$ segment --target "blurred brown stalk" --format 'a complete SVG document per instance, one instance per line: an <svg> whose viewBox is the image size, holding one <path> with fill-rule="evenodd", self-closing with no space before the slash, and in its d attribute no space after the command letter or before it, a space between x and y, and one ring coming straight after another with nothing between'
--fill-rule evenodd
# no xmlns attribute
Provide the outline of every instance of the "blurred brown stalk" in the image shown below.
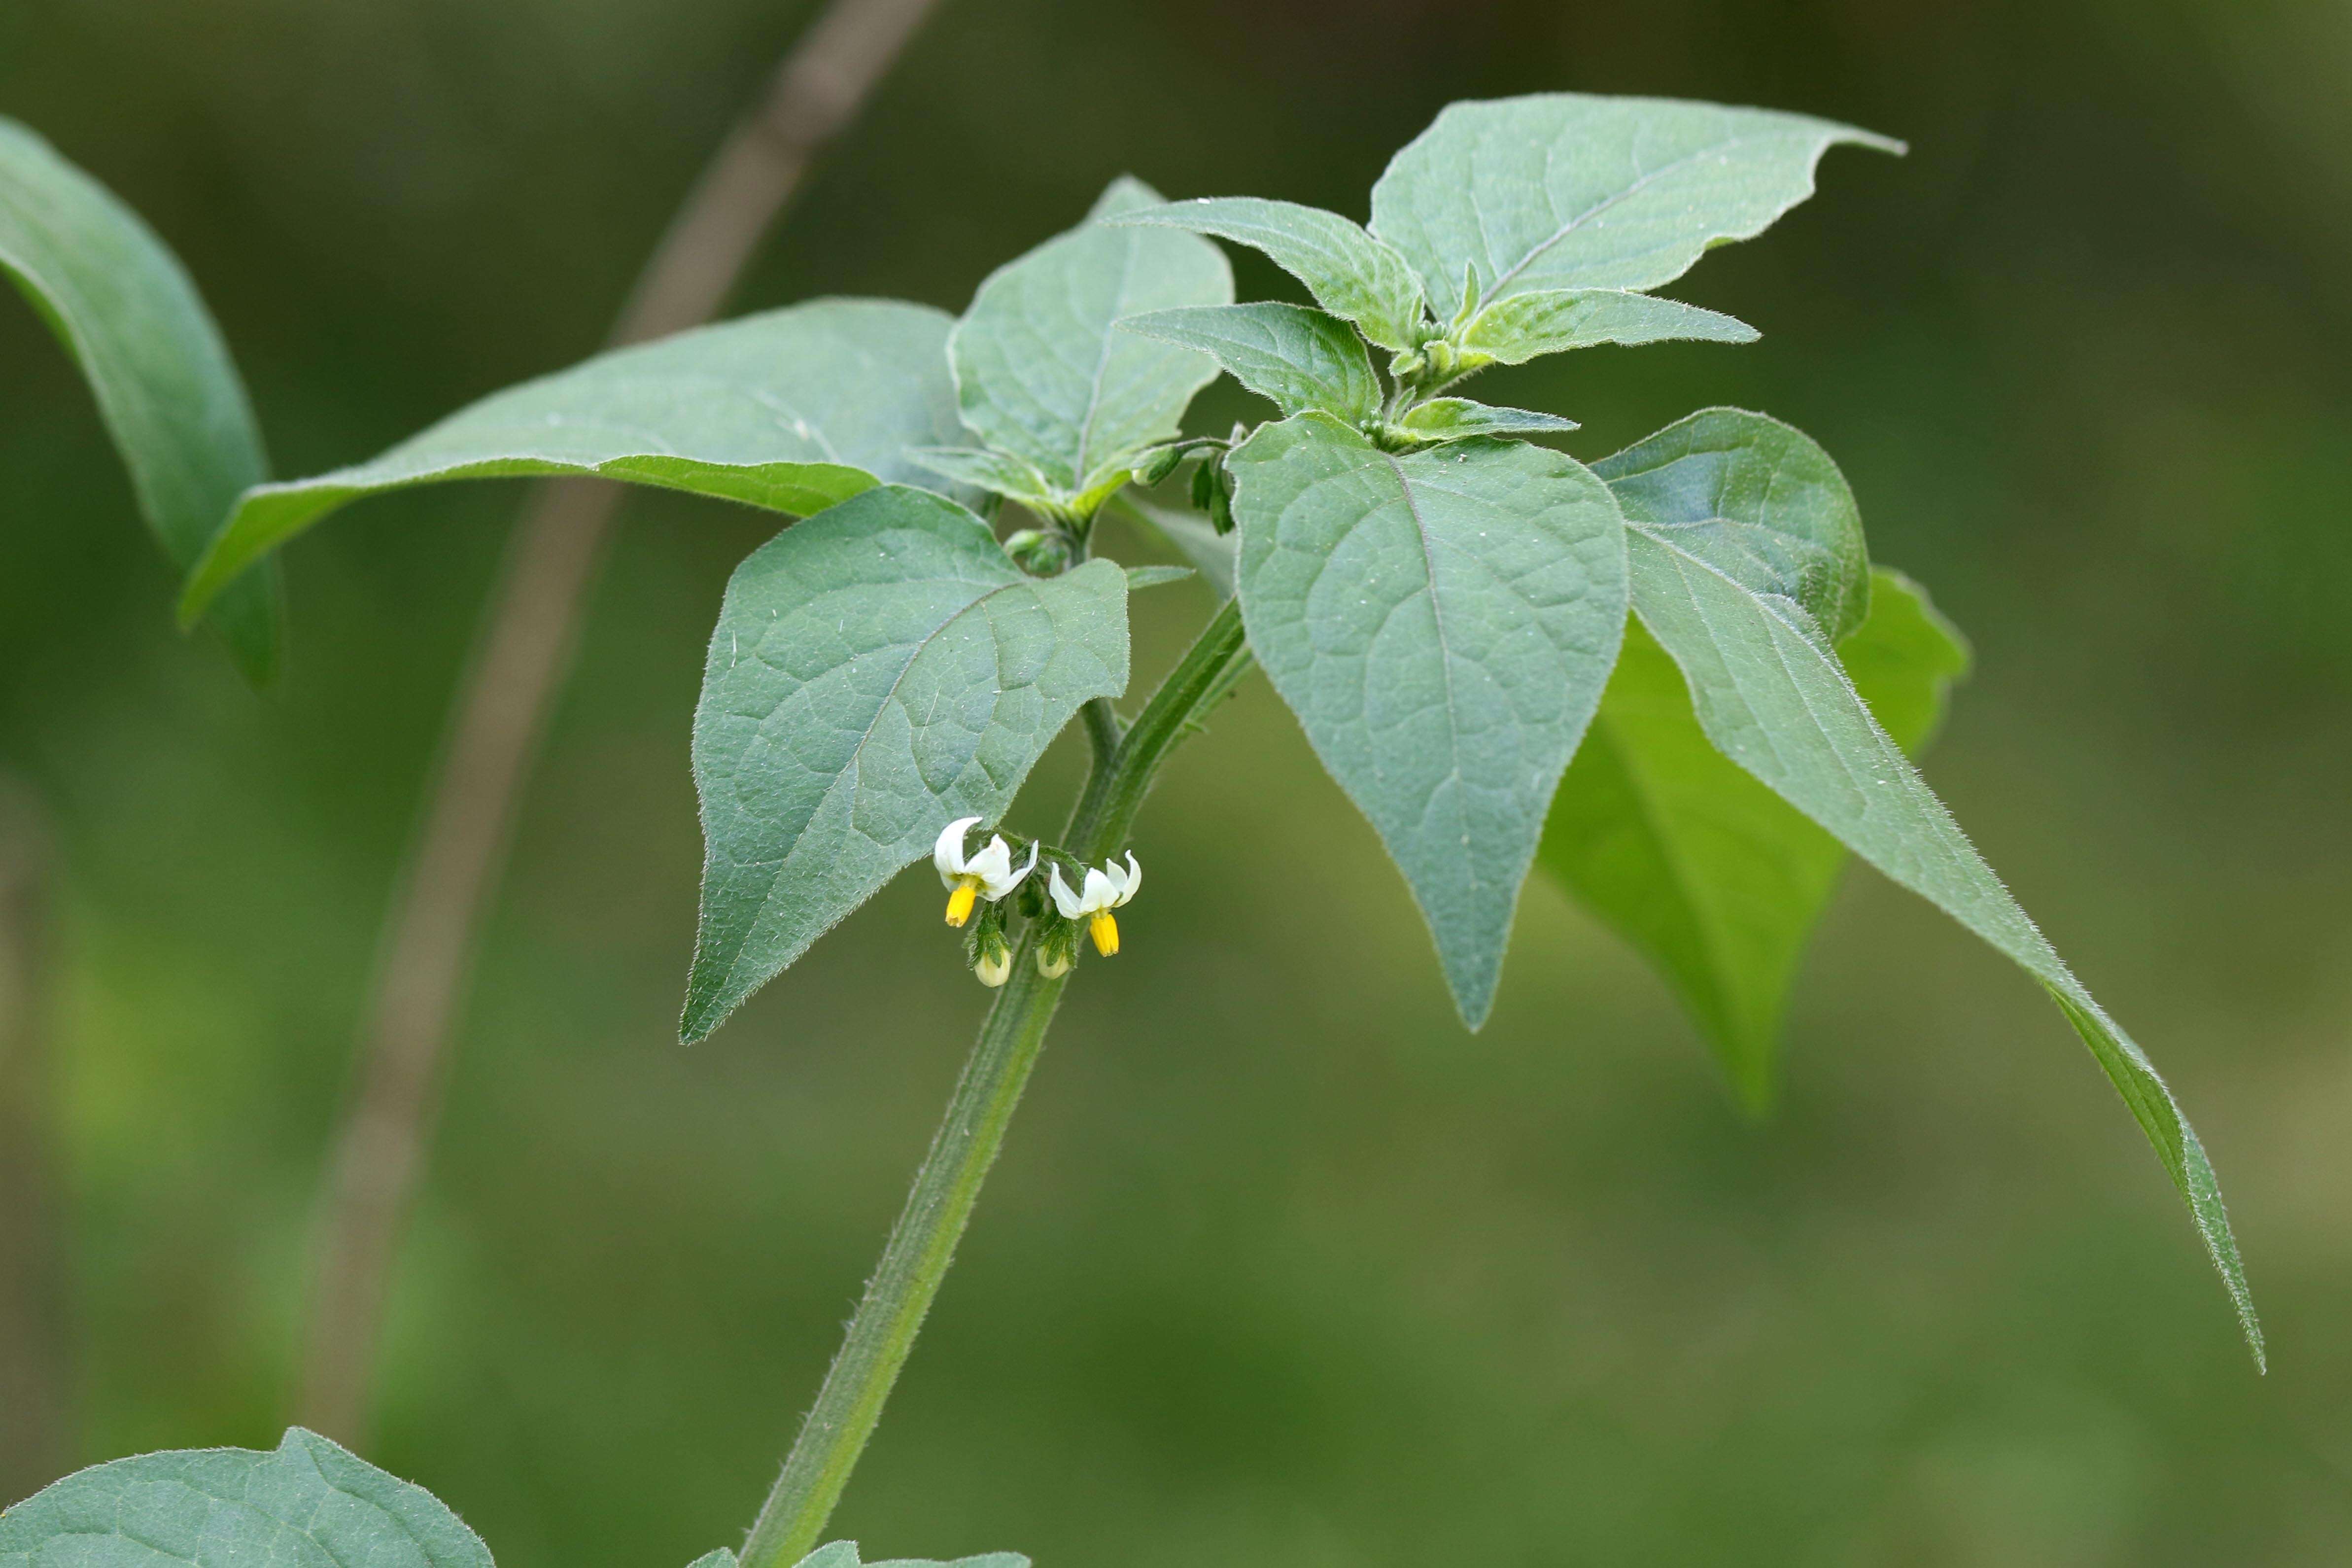
<svg viewBox="0 0 2352 1568"><path fill-rule="evenodd" d="M62 1251L48 1110L53 1104L47 1047L45 977L51 946L50 848L43 816L29 791L0 775L0 1507L25 1497L63 1472L71 1451Z"/></svg>
<svg viewBox="0 0 2352 1568"><path fill-rule="evenodd" d="M384 945L356 1067L356 1088L326 1181L314 1246L312 1294L298 1418L310 1426L357 1447L370 1418L372 1377L397 1246L434 1133L452 1031L484 908L505 857L521 791L572 656L582 615L614 529L621 491L600 480L564 480L540 488L520 522L455 710L438 777L385 929ZM610 339L614 346L661 337L710 320L815 155L852 118L937 0L832 0L779 68L763 100L722 143L649 261Z"/></svg>

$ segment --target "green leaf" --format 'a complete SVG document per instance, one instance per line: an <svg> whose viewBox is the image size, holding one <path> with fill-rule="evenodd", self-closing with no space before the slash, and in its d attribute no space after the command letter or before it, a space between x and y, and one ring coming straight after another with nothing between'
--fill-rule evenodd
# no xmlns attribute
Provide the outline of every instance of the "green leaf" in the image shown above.
<svg viewBox="0 0 2352 1568"><path fill-rule="evenodd" d="M1755 329L1731 316L1654 296L1608 289L1563 289L1514 294L1483 306L1459 335L1459 347L1503 363L1517 364L1548 354L1605 343L1637 345L1674 339L1747 343L1759 337Z"/></svg>
<svg viewBox="0 0 2352 1568"><path fill-rule="evenodd" d="M1542 412L1488 405L1458 397L1439 397L1414 406L1399 421L1398 431L1409 438L1424 442L1447 442L1476 437L1529 436L1563 433L1580 428L1577 422Z"/></svg>
<svg viewBox="0 0 2352 1568"><path fill-rule="evenodd" d="M1131 520L1186 557L1221 603L1234 595L1238 545L1234 535L1219 533L1208 521L1197 515L1171 509L1129 495L1120 500Z"/></svg>
<svg viewBox="0 0 2352 1568"><path fill-rule="evenodd" d="M267 460L246 393L220 333L177 258L133 212L28 129L0 118L0 263L77 361L128 471L138 507L168 558L183 570L194 564L242 490L267 479ZM279 584L274 574L257 578L216 605L209 618L245 676L257 686L272 681L281 663L284 618Z"/></svg>
<svg viewBox="0 0 2352 1568"><path fill-rule="evenodd" d="M681 1032L689 1043L709 1034L736 1006L930 847L948 821L968 815L995 821L1049 742L1086 700L1122 693L1129 672L1125 575L1109 561L1090 561L1060 576L1037 580L1019 572L978 518L950 500L905 486L868 490L785 531L746 559L731 579L711 642L692 744L707 843L700 931Z"/></svg>
<svg viewBox="0 0 2352 1568"><path fill-rule="evenodd" d="M1234 294L1230 268L1218 247L1194 236L1148 227L1111 226L1100 219L1159 203L1155 192L1124 177L1108 189L1087 221L997 269L982 285L953 335L950 351L964 423L989 446L1028 460L1065 490L1074 491L1106 465L1174 436L1192 395L1217 374L1214 360L1200 352L1117 331L1122 318L1158 309L1230 302Z"/></svg>
<svg viewBox="0 0 2352 1568"><path fill-rule="evenodd" d="M908 455L917 467L963 487L1003 496L1026 504L1044 505L1052 502L1054 488L1050 481L1025 459L982 448L927 447L910 448Z"/></svg>
<svg viewBox="0 0 2352 1568"><path fill-rule="evenodd" d="M865 1565L865 1568L1031 1568L1029 1558L1015 1552L992 1552L943 1563L931 1560L898 1560ZM795 1568L861 1568L858 1549L855 1542L835 1542L820 1547L800 1561ZM711 1562L721 1553L713 1553L693 1564L689 1568L726 1568ZM732 1552L727 1552L728 1564L735 1562Z"/></svg>
<svg viewBox="0 0 2352 1568"><path fill-rule="evenodd" d="M1595 465L1625 511L1754 592L1793 599L1832 641L1860 626L1867 611L1870 582L1867 551L1857 505L1840 470L1825 451L1801 432L1769 416L1738 409L1712 408L1693 414Z"/></svg>
<svg viewBox="0 0 2352 1568"><path fill-rule="evenodd" d="M1511 920L1556 785L1596 707L1622 636L1626 591L1622 523L1607 487L1574 459L1543 447L1483 439L1401 457L1325 416L1307 415L1260 428L1231 458L1241 531L1239 597L1251 646L1328 770L1373 824L1409 882L1430 926L1459 1010L1474 1028L1489 1011Z"/></svg>
<svg viewBox="0 0 2352 1568"><path fill-rule="evenodd" d="M478 1537L431 1494L370 1465L325 1438L298 1427L289 1429L274 1453L226 1448L156 1453L102 1464L60 1480L0 1516L0 1568L150 1568L158 1563L217 1568L490 1568L491 1556Z"/></svg>
<svg viewBox="0 0 2352 1568"><path fill-rule="evenodd" d="M1715 749L1699 727L1679 668L1638 623L1633 625L1593 724L1562 781L1548 818L1538 862L1658 967L1694 1016L1745 1103L1759 1111L1771 1100L1789 991L1811 932L1834 888L1847 853L1835 839ZM1890 736L1915 755L1939 721L1948 687L1967 668L1966 647L1907 578L1879 570L1867 620L1839 648L1855 686Z"/></svg>
<svg viewBox="0 0 2352 1568"><path fill-rule="evenodd" d="M1112 221L1122 224L1157 225L1207 234L1256 248L1305 284L1319 306L1331 314L1354 322L1371 342L1398 352L1417 347L1424 327L1422 291L1412 267L1400 253L1342 216L1298 204L1250 197L1193 199L1126 213Z"/></svg>
<svg viewBox="0 0 2352 1568"><path fill-rule="evenodd" d="M247 491L188 584L183 612L193 613L252 563L336 509L361 498L423 483L534 475L590 475L698 493L793 514L813 514L884 479L936 482L911 459L911 447L953 444L962 438L943 352L951 321L935 309L896 301L835 299L811 301L600 355L569 370L509 388L476 403L364 464Z"/></svg>
<svg viewBox="0 0 2352 1568"><path fill-rule="evenodd" d="M1753 237L1812 192L1817 160L1832 144L1852 143L1899 153L1902 143L1852 127L1795 114L1659 99L1548 94L1452 105L1393 159L1373 189L1371 230L1413 263L1440 317L1456 316L1463 306L1465 270L1481 302L1535 291L1582 288L1646 290L1677 278L1713 245Z"/></svg>
<svg viewBox="0 0 2352 1568"><path fill-rule="evenodd" d="M1259 302L1174 309L1132 316L1119 323L1126 331L1208 353L1245 387L1275 402L1286 416L1318 408L1352 423L1370 416L1380 405L1383 391L1360 336L1342 321L1322 311L1291 304Z"/></svg>
<svg viewBox="0 0 2352 1568"><path fill-rule="evenodd" d="M1686 677L1699 724L1716 747L1895 881L1927 898L2032 974L2052 994L2130 1108L2185 1201L2231 1295L2258 1364L2263 1357L2260 1330L2214 1173L2201 1144L2143 1051L2100 1008L1990 870L1866 706L1821 637L1817 619L1788 596L1757 590L1703 547L1706 534L1690 535L1681 515L1648 511L1640 494L1622 491L1634 609Z"/></svg>
<svg viewBox="0 0 2352 1568"><path fill-rule="evenodd" d="M1171 564L1148 564L1124 568L1128 589L1131 593L1142 589L1183 581L1196 574L1194 567Z"/></svg>

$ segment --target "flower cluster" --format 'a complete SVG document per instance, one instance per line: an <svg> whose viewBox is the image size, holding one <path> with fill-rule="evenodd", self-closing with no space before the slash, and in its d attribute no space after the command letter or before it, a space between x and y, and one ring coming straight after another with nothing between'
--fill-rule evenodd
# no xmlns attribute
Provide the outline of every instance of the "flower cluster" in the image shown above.
<svg viewBox="0 0 2352 1568"><path fill-rule="evenodd" d="M933 861L949 893L945 922L960 930L968 927L967 952L974 972L986 986L1000 987L1010 978L1013 949L1005 930L1008 897L1027 886L1018 910L1041 924L1034 950L1039 973L1051 980L1068 973L1077 959L1077 932L1082 924L1099 954L1108 958L1119 951L1120 936L1114 911L1131 901L1140 887L1141 868L1133 853L1094 868L1070 863L1076 888L1064 875L1065 856L1056 851L1043 889L1031 879L1044 847L1032 841L1025 862L1015 868L1013 848L1002 835L992 835L978 851L967 854L968 837L982 818L971 816L950 823L936 841Z"/></svg>

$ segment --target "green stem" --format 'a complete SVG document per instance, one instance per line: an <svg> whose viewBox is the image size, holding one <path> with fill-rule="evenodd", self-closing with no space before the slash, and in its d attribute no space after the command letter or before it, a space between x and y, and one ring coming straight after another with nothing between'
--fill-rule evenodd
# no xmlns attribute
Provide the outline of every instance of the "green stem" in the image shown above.
<svg viewBox="0 0 2352 1568"><path fill-rule="evenodd" d="M1040 1051L1068 976L1047 980L1034 962L1039 924L1031 923L1015 949L1011 976L991 1007L935 1138L825 1380L740 1556L743 1568L789 1568L815 1547L880 1415L948 1268ZM1065 835L1065 845L1085 860L1104 858L1124 843L1160 765L1250 668L1238 610L1229 600L1122 736L1104 703L1108 733L1090 715L1088 728L1097 745L1097 760Z"/></svg>

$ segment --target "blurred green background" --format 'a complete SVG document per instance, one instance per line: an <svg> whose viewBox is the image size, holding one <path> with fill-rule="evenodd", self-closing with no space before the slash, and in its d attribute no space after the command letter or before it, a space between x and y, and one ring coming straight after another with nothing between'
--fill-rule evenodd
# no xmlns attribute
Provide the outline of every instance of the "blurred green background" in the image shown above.
<svg viewBox="0 0 2352 1568"><path fill-rule="evenodd" d="M837 1522L879 1554L1024 1549L1045 1568L1098 1564L2305 1564L2352 1557L2352 9L2268 0L2057 0L1936 7L1878 0L1661 0L1615 6L1466 0L949 0L768 246L741 306L857 291L961 306L989 268L1071 220L1121 170L1178 195L1260 193L1361 213L1384 159L1449 100L1553 89L1694 96L1821 112L1909 138L1908 160L1832 153L1820 195L1760 241L1717 252L1673 291L1759 324L1759 345L1605 349L1491 380L1489 395L1582 418L1572 450L1597 457L1697 405L1736 401L1801 424L1845 464L1882 558L1926 580L1979 653L1928 774L2067 955L2165 1067L2221 1166L2273 1349L2260 1380L2175 1197L2115 1096L2038 990L1922 903L1857 872L1831 912L1797 995L1783 1110L1748 1123L1657 981L1541 880L1528 891L1494 1024L1461 1032L1403 888L1260 680L1173 769L1138 843L1155 890L1072 997L940 1309ZM746 1525L888 1224L982 1006L915 874L833 935L705 1047L675 1044L699 852L686 743L703 640L730 565L772 529L751 512L644 495L602 593L483 952L440 1147L394 1306L379 1459L457 1506L510 1568L681 1563ZM17 1109L52 1128L64 1188L73 1427L56 1468L154 1447L271 1443L289 1405L307 1216L396 862L519 489L458 486L367 504L291 550L297 662L282 696L252 699L215 648L168 629L171 589L84 394L28 310L0 310L0 762L42 798L62 863L47 1085ZM590 353L681 189L809 13L805 0L22 0L0 8L0 110L33 123L146 214L196 273L247 371L281 473L365 456L470 397ZM1168 658L1205 603L1191 586L1139 602L1145 668ZM1046 826L1064 757L1014 819ZM1289 287L1243 256L1244 297ZM1197 410L1213 426L1246 406L1228 387Z"/></svg>

